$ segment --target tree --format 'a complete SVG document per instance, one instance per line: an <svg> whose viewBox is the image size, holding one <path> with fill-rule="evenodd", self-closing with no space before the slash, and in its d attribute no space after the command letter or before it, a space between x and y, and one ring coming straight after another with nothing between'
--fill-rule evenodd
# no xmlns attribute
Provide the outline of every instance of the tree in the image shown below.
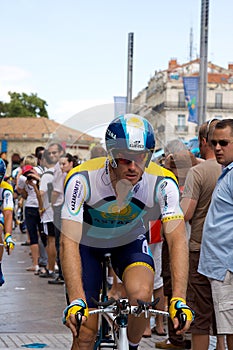
<svg viewBox="0 0 233 350"><path fill-rule="evenodd" d="M40 98L35 94L28 95L25 93L7 92L10 97L10 102L8 103L0 101L0 117L43 117L48 118L48 114L46 109L47 103L46 101Z"/></svg>

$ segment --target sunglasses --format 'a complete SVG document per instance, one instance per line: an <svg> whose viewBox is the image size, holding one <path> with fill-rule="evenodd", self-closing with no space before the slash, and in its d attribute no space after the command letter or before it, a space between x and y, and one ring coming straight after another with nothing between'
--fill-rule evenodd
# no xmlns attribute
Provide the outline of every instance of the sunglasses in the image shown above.
<svg viewBox="0 0 233 350"><path fill-rule="evenodd" d="M215 147L216 147L218 143L221 147L226 147L229 143L233 143L233 141L223 140L218 140L220 141L215 140L211 140L211 144Z"/></svg>
<svg viewBox="0 0 233 350"><path fill-rule="evenodd" d="M146 163L146 162L148 158L148 153L142 153L138 154L132 153L118 153L117 157L116 155L116 160L118 164L127 165L134 161L136 163L143 164L141 163Z"/></svg>
<svg viewBox="0 0 233 350"><path fill-rule="evenodd" d="M54 155L58 153L58 151L51 151L53 152L48 152L49 155Z"/></svg>

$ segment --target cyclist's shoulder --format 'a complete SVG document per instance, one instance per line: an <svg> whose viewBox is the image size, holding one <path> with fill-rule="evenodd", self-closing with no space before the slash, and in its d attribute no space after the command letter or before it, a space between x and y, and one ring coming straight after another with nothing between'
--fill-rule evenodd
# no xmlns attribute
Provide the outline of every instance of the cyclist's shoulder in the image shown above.
<svg viewBox="0 0 233 350"><path fill-rule="evenodd" d="M100 158L96 158L88 160L84 162L70 170L66 177L65 182L66 182L72 177L77 174L85 174L100 170L101 169L103 169L106 165L106 157L98 157Z"/></svg>
<svg viewBox="0 0 233 350"><path fill-rule="evenodd" d="M12 185L5 181L2 181L0 185L0 189L5 190L3 189L7 190L6 189L13 193L13 189Z"/></svg>
<svg viewBox="0 0 233 350"><path fill-rule="evenodd" d="M97 170L105 167L106 157L98 157L100 158L96 158L88 160L73 168L68 174L70 176L72 176L74 174L82 172L89 172Z"/></svg>
<svg viewBox="0 0 233 350"><path fill-rule="evenodd" d="M177 180L174 174L169 170L153 162L150 162L149 166L146 169L146 173L150 175L152 175L163 178L170 178L177 182Z"/></svg>

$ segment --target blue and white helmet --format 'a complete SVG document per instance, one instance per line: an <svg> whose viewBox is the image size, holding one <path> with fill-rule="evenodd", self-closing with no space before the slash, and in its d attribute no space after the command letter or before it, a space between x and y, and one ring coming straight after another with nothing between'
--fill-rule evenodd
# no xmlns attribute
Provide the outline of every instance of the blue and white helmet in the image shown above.
<svg viewBox="0 0 233 350"><path fill-rule="evenodd" d="M114 167L118 167L115 158L115 151L123 150L125 151L144 152L148 152L148 157L145 166L148 166L155 147L155 138L154 131L152 125L148 121L148 120L138 115L132 114L127 114L119 116L112 121L107 128L105 136L106 148L110 157L111 165Z"/></svg>
<svg viewBox="0 0 233 350"><path fill-rule="evenodd" d="M5 175L6 171L6 165L3 159L1 157L0 159L0 182L1 184L2 180L4 180Z"/></svg>

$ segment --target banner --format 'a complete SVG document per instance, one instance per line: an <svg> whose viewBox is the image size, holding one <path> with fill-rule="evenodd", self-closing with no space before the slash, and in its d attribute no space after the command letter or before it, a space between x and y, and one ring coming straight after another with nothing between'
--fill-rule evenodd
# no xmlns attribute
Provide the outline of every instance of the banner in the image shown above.
<svg viewBox="0 0 233 350"><path fill-rule="evenodd" d="M185 96L185 100L186 100L189 113L188 121L191 122L198 124L198 95L199 77L197 76L193 77L183 77L184 92Z"/></svg>
<svg viewBox="0 0 233 350"><path fill-rule="evenodd" d="M127 97L121 96L114 96L114 116L116 117L122 114L125 114L127 111Z"/></svg>

